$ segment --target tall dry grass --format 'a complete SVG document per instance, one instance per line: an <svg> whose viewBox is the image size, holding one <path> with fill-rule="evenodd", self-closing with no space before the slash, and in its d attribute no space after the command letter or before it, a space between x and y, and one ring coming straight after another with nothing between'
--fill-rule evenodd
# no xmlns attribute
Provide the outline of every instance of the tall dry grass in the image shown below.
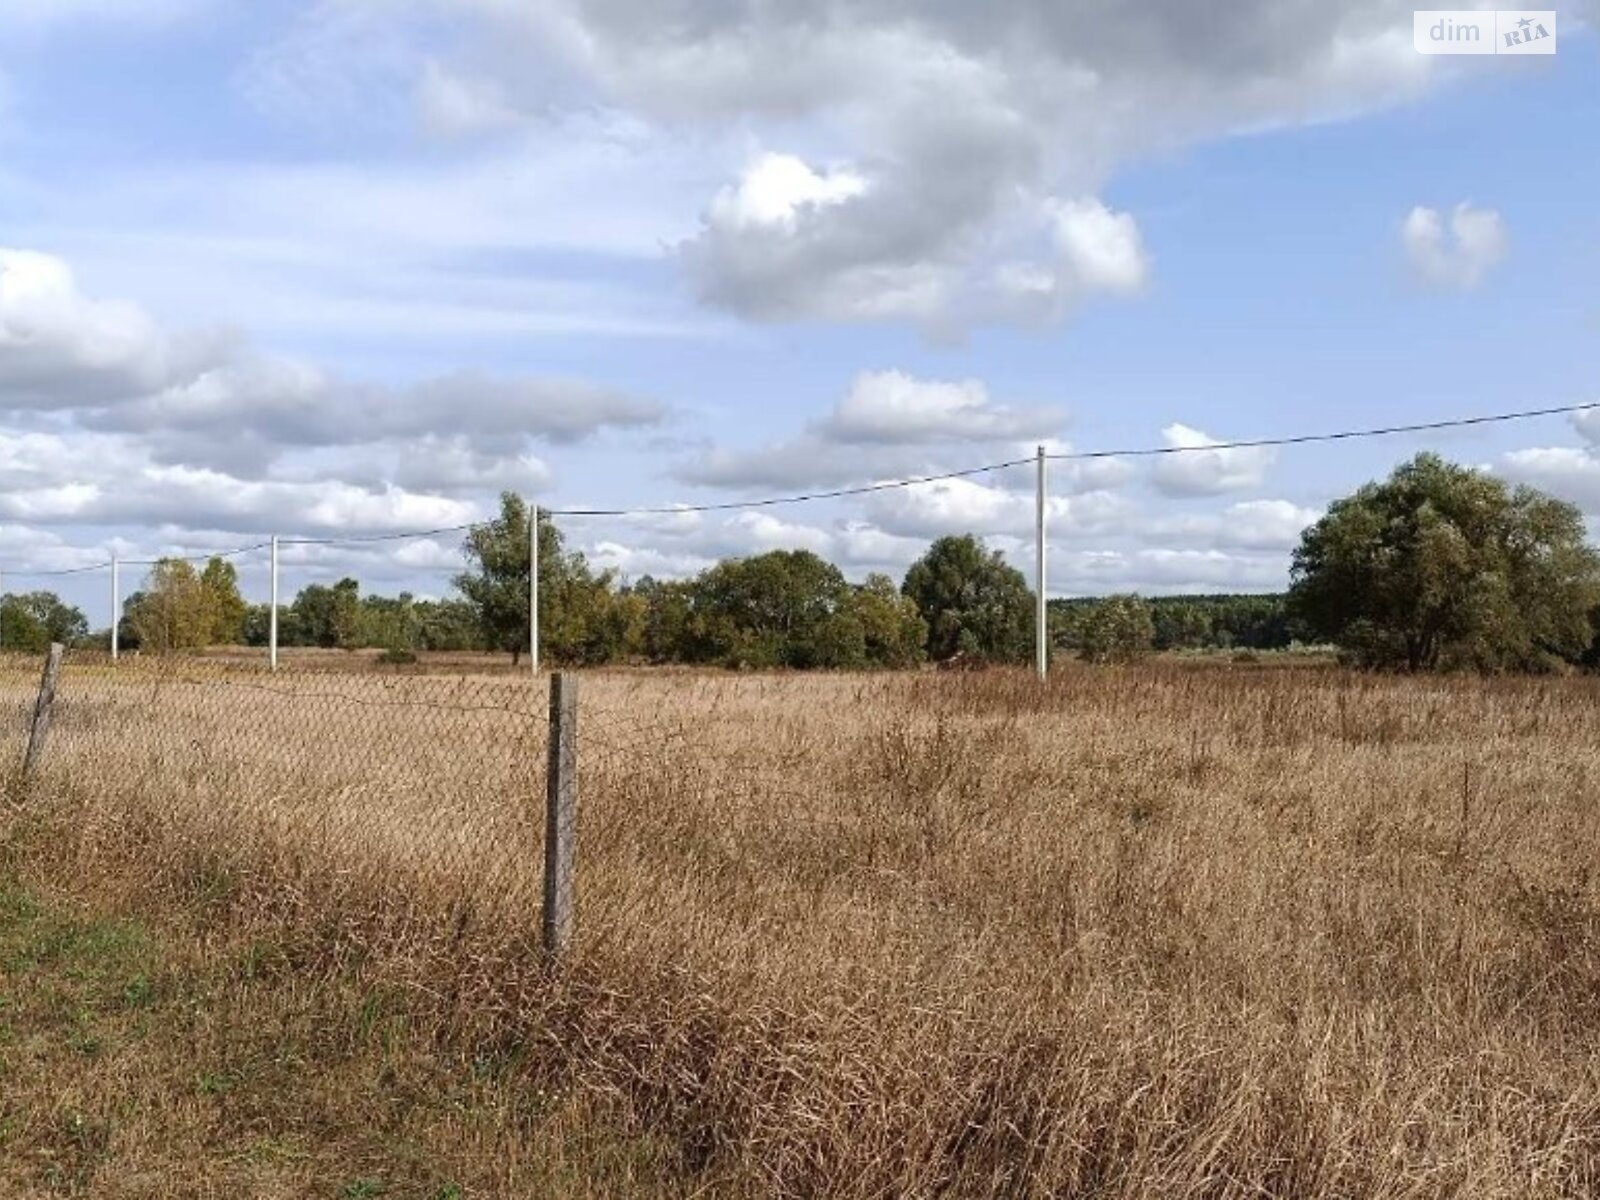
<svg viewBox="0 0 1600 1200"><path fill-rule="evenodd" d="M552 969L536 953L543 693L519 679L284 675L126 664L69 667L47 768L11 825L21 863L35 880L123 906L281 936L306 973L353 965L375 986L404 988L437 1037L512 1061L532 1088L584 1096L605 1119L670 1145L676 1167L720 1193L753 1195L1578 1196L1600 1193L1600 694L1589 680L1386 679L1324 670L1065 670L1044 686L1023 675L814 676L588 675L582 679L579 939L572 958ZM20 713L32 679L6 667L0 689Z"/></svg>

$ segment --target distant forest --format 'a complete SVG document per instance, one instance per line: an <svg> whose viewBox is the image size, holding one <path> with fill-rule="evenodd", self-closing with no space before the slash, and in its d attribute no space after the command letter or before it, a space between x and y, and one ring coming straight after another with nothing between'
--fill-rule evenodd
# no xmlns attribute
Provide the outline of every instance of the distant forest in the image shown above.
<svg viewBox="0 0 1600 1200"><path fill-rule="evenodd" d="M1142 597L1150 622L1150 646L1156 650L1277 650L1289 648L1293 640L1286 593L1256 594L1217 593ZM1087 632L1110 601L1099 596L1050 600L1049 610L1052 641L1060 648L1083 650Z"/></svg>

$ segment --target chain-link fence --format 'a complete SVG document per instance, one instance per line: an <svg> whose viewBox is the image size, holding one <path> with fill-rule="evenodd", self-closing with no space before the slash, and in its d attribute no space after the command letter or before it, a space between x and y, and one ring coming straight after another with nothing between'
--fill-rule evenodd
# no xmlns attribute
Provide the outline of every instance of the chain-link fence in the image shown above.
<svg viewBox="0 0 1600 1200"><path fill-rule="evenodd" d="M552 900L544 894L553 832L569 874L562 931L544 930L547 945L571 930L572 860L581 837L586 875L593 876L585 925L598 935L647 922L668 896L650 867L668 843L693 848L740 824L731 815L758 792L780 812L787 786L782 739L755 737L743 754L707 744L708 729L727 723L702 706L692 720L645 674L615 673L576 704L578 678L569 676L568 739L558 825L552 825L555 716L550 675L507 671L503 657L485 658L480 667L387 666L357 654L303 655L273 672L262 657L108 654L73 649L62 657L46 730L35 732L45 655L0 654L0 727L6 731L13 794L73 815L76 861L146 862L160 882L249 888L267 904L324 909L423 903L438 911L470 911L474 918L531 940ZM44 742L30 772L23 767L34 738ZM707 826L706 797L715 797L720 823ZM682 697L701 690L684 675ZM743 726L744 712L722 715Z"/></svg>
<svg viewBox="0 0 1600 1200"><path fill-rule="evenodd" d="M187 848L251 877L276 863L316 864L324 876L351 888L469 895L473 905L536 911L545 733L544 683L523 676L283 669L269 673L262 664L175 656L111 659L77 650L64 656L46 746L28 786L35 794L84 798L84 813L116 818L117 835L138 837L155 852L169 855ZM10 654L0 659L0 702L21 763L40 683L40 658Z"/></svg>

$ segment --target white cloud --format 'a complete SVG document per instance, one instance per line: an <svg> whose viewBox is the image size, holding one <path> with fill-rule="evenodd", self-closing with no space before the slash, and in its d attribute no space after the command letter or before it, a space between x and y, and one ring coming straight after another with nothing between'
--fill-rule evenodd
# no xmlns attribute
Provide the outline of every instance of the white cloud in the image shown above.
<svg viewBox="0 0 1600 1200"><path fill-rule="evenodd" d="M613 540L600 540L587 546L586 555L596 568L615 571L623 580L636 581L645 575L660 579L676 579L692 576L712 565L715 560L692 554L676 554L654 547L633 545Z"/></svg>
<svg viewBox="0 0 1600 1200"><path fill-rule="evenodd" d="M1129 552L1121 550L1066 551L1053 555L1048 564L1052 591L1057 594L1104 594L1121 590L1158 594L1225 591L1229 592L1279 590L1287 585L1288 559L1281 556L1266 558L1214 550L1153 548Z"/></svg>
<svg viewBox="0 0 1600 1200"><path fill-rule="evenodd" d="M713 200L708 217L710 223L735 230L778 229L792 233L803 216L860 197L868 190L866 180L847 167L819 173L799 158L784 154L767 153L759 157L745 172L737 186L725 187Z"/></svg>
<svg viewBox="0 0 1600 1200"><path fill-rule="evenodd" d="M1418 278L1429 285L1458 289L1469 289L1480 285L1489 270L1505 258L1508 250L1508 240L1503 219L1497 210L1477 208L1463 201L1449 213L1448 223L1438 210L1422 206L1414 207L1402 225L1401 236L1406 255Z"/></svg>
<svg viewBox="0 0 1600 1200"><path fill-rule="evenodd" d="M897 370L860 373L826 416L809 424L796 436L748 451L714 447L676 470L676 477L696 485L760 490L826 487L929 474L972 466L975 455L1010 460L1032 453L1032 442L1063 446L1051 437L1065 421L1065 411L1051 406L1017 407L996 403L978 380L945 381L920 379ZM1062 489L1083 490L1122 481L1127 468L1109 460L1091 467L1086 464L1064 471L1059 482Z"/></svg>
<svg viewBox="0 0 1600 1200"><path fill-rule="evenodd" d="M1149 263L1136 222L1129 214L1112 212L1099 200L1091 198L1058 203L1052 206L1055 242L1071 275L1083 288L1119 293L1132 293L1144 286L1148 275Z"/></svg>
<svg viewBox="0 0 1600 1200"><path fill-rule="evenodd" d="M978 380L948 381L921 380L900 371L891 370L858 374L849 391L817 429L829 440L841 443L923 443L941 441L995 441L1042 437L1059 428L1066 414L1057 408L1018 409L992 403L985 385Z"/></svg>
<svg viewBox="0 0 1600 1200"><path fill-rule="evenodd" d="M1571 421L1574 427L1585 439L1592 446L1600 447L1600 407L1593 407L1571 415Z"/></svg>
<svg viewBox="0 0 1600 1200"><path fill-rule="evenodd" d="M1394 0L1255 0L1197 13L1191 0L1151 0L1133 19L1094 0L1016 0L1000 6L907 5L901 0L809 0L776 6L711 1L561 0L532 6L497 0L415 0L384 6L365 0L322 0L290 39L261 56L280 91L299 93L308 119L324 119L318 94L340 97L370 73L371 111L409 72L464 131L518 113L529 130L561 112L625 112L667 138L734 139L762 148L752 164L730 163L693 206L704 218L699 232L683 241L683 263L706 301L746 317L767 320L911 320L942 334L984 321L1060 318L1088 294L1135 294L1149 275L1149 259L1132 219L1090 199L1120 167L1178 144L1375 109L1418 94L1443 68L1410 46L1411 10ZM452 37L441 52L429 16L449 17Z"/></svg>
<svg viewBox="0 0 1600 1200"><path fill-rule="evenodd" d="M987 485L970 479L949 479L872 493L862 501L862 510L873 524L896 535L930 538L954 533L1011 534L1020 535L1033 530L1037 499L1031 491L1015 490ZM1052 539L1114 533L1128 519L1133 509L1127 500L1110 491L1091 491L1075 496L1051 495L1047 500L1047 513Z"/></svg>
<svg viewBox="0 0 1600 1200"><path fill-rule="evenodd" d="M162 460L179 466L254 461L263 469L283 450L422 441L420 449L436 448L436 431L448 429L475 453L477 466L523 463L528 438L568 444L609 428L637 428L657 423L665 413L660 403L572 380L492 377L468 372L442 376L407 387L379 387L338 380L309 364L255 351L239 338L219 334L169 334L138 308L125 303L90 299L81 294L66 263L49 255L0 249L0 406L16 412L68 412L89 430L141 434Z"/></svg>
<svg viewBox="0 0 1600 1200"><path fill-rule="evenodd" d="M385 464L381 478L403 489L438 494L455 495L509 490L522 494L544 490L551 485L553 477L549 465L533 454L487 454L475 448L467 437L427 435L402 444L395 453L393 465Z"/></svg>
<svg viewBox="0 0 1600 1200"><path fill-rule="evenodd" d="M1498 472L1513 481L1532 485L1577 505L1589 514L1600 514L1600 457L1590 449L1571 447L1525 448L1507 453L1500 462Z"/></svg>
<svg viewBox="0 0 1600 1200"><path fill-rule="evenodd" d="M1044 205L1045 221L1050 231L1048 257L1042 261L1006 262L996 269L991 284L994 295L986 300L995 310L1020 319L1058 318L1089 297L1098 294L1127 297L1139 294L1147 284L1152 266L1136 221L1130 214L1113 212L1096 198L1085 198L1069 201L1049 201Z"/></svg>
<svg viewBox="0 0 1600 1200"><path fill-rule="evenodd" d="M1216 514L1156 518L1145 521L1139 529L1139 536L1147 541L1180 542L1189 547L1199 543L1209 548L1240 550L1289 552L1297 543L1303 530L1321 517L1321 512L1285 500L1261 499L1236 503Z"/></svg>
<svg viewBox="0 0 1600 1200"><path fill-rule="evenodd" d="M0 434L0 520L45 525L148 527L169 524L189 529L331 533L387 532L465 523L479 515L478 505L467 500L423 494L392 485L364 487L336 479L265 480L248 479L210 468L166 465L153 460L137 442L101 435L74 433Z"/></svg>
<svg viewBox="0 0 1600 1200"><path fill-rule="evenodd" d="M1275 457L1271 448L1244 448L1209 450L1203 448L1219 444L1218 440L1201 431L1180 423L1174 423L1163 430L1163 438L1169 447L1182 448L1185 452L1166 455L1159 459L1152 473L1152 481L1159 491L1173 497L1207 496L1259 486Z"/></svg>
<svg viewBox="0 0 1600 1200"><path fill-rule="evenodd" d="M122 302L93 300L81 295L70 267L58 258L25 250L0 248L0 405L11 408L56 409L94 402L117 402L217 361L224 340L217 336L179 339L166 336L138 307Z"/></svg>
<svg viewBox="0 0 1600 1200"><path fill-rule="evenodd" d="M658 402L572 380L451 374L408 384L367 384L334 377L314 365L257 350L236 334L170 332L135 305L85 296L66 263L49 255L0 250L0 405L12 418L0 434L0 522L80 527L104 545L106 531L165 526L191 550L270 531L317 535L385 533L462 524L483 516L496 490L538 491L551 485L550 467L530 448L536 441L566 446L601 433L653 426L665 412ZM397 548L383 559L385 571L423 570L434 551Z"/></svg>

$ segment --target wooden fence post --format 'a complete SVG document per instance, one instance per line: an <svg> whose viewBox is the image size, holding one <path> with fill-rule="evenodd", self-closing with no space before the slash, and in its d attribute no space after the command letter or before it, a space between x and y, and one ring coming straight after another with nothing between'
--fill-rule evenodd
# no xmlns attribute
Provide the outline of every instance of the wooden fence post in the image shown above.
<svg viewBox="0 0 1600 1200"><path fill-rule="evenodd" d="M575 677L558 671L550 676L548 765L543 892L543 947L548 957L557 958L564 952L572 936L574 923L574 883L577 792L577 737L578 681Z"/></svg>
<svg viewBox="0 0 1600 1200"><path fill-rule="evenodd" d="M23 777L25 782L32 777L44 750L48 735L64 648L60 643L53 643L50 647L46 660L31 725L29 737L23 763Z"/></svg>

